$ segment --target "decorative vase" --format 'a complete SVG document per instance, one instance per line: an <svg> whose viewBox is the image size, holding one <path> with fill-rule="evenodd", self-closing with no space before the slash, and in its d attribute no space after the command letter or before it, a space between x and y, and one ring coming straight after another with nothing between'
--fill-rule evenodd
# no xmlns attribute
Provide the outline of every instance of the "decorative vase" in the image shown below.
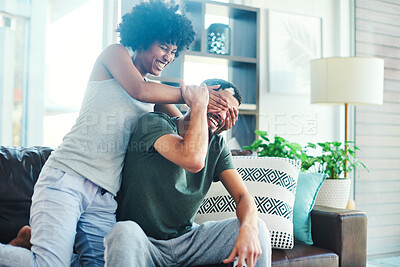
<svg viewBox="0 0 400 267"><path fill-rule="evenodd" d="M230 55L230 29L228 25L220 23L213 23L208 27L207 32L207 51L210 53L226 55Z"/></svg>
<svg viewBox="0 0 400 267"><path fill-rule="evenodd" d="M349 199L351 186L351 179L346 178L340 179L331 179L327 178L323 183L320 189L316 198L315 204L334 208L345 209Z"/></svg>

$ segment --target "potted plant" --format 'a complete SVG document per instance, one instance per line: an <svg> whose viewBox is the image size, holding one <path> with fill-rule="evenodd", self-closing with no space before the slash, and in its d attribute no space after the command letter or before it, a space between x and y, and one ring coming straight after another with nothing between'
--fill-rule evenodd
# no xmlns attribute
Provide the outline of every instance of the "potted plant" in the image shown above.
<svg viewBox="0 0 400 267"><path fill-rule="evenodd" d="M318 193L315 204L320 205L338 208L346 208L349 199L351 186L351 179L345 177L344 173L349 173L358 166L368 170L366 166L356 158L355 151L359 149L358 147L354 146L354 142L347 141L347 142L335 142L327 142L314 144L310 143L305 147L315 150L322 150L321 154L317 156L309 156L304 164L307 169L314 169L314 171L327 174L327 178L322 185Z"/></svg>
<svg viewBox="0 0 400 267"><path fill-rule="evenodd" d="M267 132L263 131L256 130L255 133L256 135L260 136L261 140L255 140L250 146L245 146L241 149L245 150L256 151L259 157L283 157L293 159L297 159L301 160L302 164L302 170L308 170L303 168L303 163L306 163L309 157L308 156L303 149L300 144L290 142L283 138L275 135L273 142L271 142L267 135ZM307 165L304 166L307 167Z"/></svg>
<svg viewBox="0 0 400 267"><path fill-rule="evenodd" d="M267 136L267 132L255 130L256 135L260 136L261 140L256 140L249 146L242 147L253 151L257 151L258 156L283 157L294 159L298 159L302 161L301 171L309 171L325 173L328 177L323 184L317 196L316 204L326 206L338 208L345 208L349 199L351 184L351 180L343 176L345 172L350 173L355 167L361 167L368 170L366 166L356 158L355 151L359 149L353 142L327 142L314 144L309 142L303 149L300 144L290 142L279 136L275 136L272 143Z"/></svg>

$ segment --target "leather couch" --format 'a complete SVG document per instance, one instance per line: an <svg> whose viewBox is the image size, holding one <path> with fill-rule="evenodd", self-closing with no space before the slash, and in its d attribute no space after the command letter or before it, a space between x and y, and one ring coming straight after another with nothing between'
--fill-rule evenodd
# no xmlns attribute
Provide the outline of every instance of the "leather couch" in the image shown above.
<svg viewBox="0 0 400 267"><path fill-rule="evenodd" d="M272 249L272 266L322 266L326 267L335 266L349 267L366 266L366 242L367 220L365 212L353 210L340 210L319 206L315 206L311 214L312 226L313 246L296 243L293 249L287 250ZM0 243L7 243L15 237L19 229L29 221L29 213L33 188L42 167L53 149L46 147L32 147L28 148L0 146ZM221 264L213 266L230 266Z"/></svg>

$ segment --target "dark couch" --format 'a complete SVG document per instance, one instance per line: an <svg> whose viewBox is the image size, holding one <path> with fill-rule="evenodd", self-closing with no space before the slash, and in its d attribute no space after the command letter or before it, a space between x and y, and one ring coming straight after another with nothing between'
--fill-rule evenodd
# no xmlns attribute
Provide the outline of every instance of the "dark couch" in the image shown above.
<svg viewBox="0 0 400 267"><path fill-rule="evenodd" d="M319 206L315 206L312 212L312 234L315 244L312 246L296 243L292 250L282 250L274 249L272 255L272 266L303 266L307 267L318 266L328 267L339 266L357 267L366 265L366 214L361 211L335 209ZM7 243L16 236L19 229L29 221L29 212L34 185L42 167L53 149L45 147L32 147L28 148L0 146L0 243Z"/></svg>

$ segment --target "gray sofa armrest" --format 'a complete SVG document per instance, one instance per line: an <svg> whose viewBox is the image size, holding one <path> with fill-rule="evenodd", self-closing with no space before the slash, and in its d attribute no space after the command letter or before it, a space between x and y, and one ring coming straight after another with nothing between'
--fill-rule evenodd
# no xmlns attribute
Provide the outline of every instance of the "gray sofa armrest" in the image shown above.
<svg viewBox="0 0 400 267"><path fill-rule="evenodd" d="M315 206L311 213L312 229L312 236L315 246L328 249L339 255L339 266L344 267L349 267L366 266L367 222L367 217L365 211L337 209L321 206Z"/></svg>

